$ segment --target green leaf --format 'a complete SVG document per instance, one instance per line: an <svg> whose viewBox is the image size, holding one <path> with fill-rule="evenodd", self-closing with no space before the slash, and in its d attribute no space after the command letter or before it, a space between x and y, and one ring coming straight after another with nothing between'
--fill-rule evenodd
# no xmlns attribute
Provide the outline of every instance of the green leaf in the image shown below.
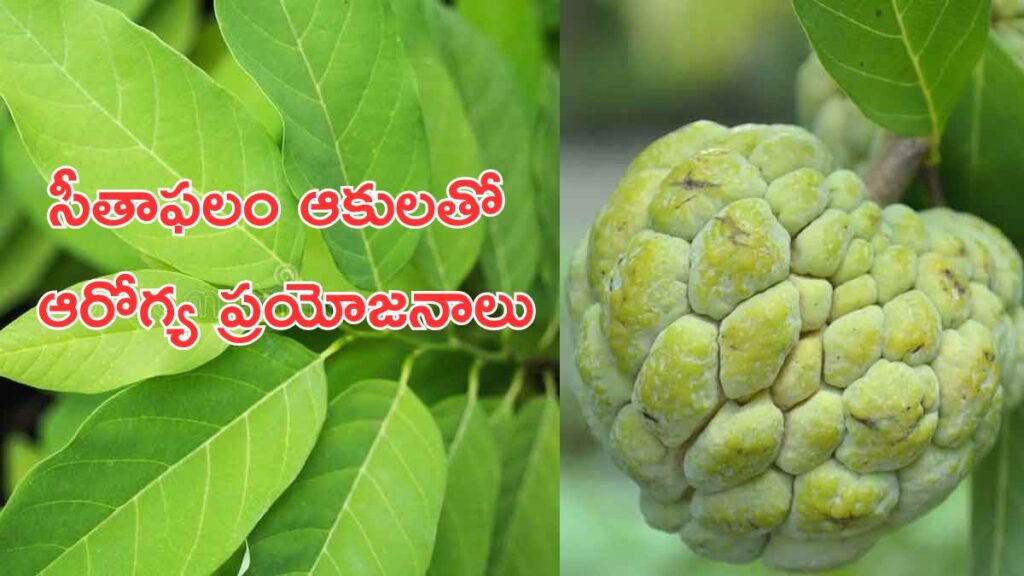
<svg viewBox="0 0 1024 576"><path fill-rule="evenodd" d="M33 163L17 131L11 128L0 135L0 182L5 194L9 194L27 216L37 230L64 249L103 272L109 273L147 267L138 252L111 230L93 225L77 229L51 229L46 215L52 200L46 192L47 184Z"/></svg>
<svg viewBox="0 0 1024 576"><path fill-rule="evenodd" d="M538 276L548 289L557 290L559 271L559 262L560 156L560 84L558 72L554 67L549 66L545 68L540 94L541 105L535 127L532 164L534 181L537 192L537 210L542 238L541 259ZM559 300L555 293L555 301Z"/></svg>
<svg viewBox="0 0 1024 576"><path fill-rule="evenodd" d="M489 397L480 399L480 405L488 415L489 424L492 430L492 434L499 445L504 446L511 435L514 423L514 412L505 412L501 398Z"/></svg>
<svg viewBox="0 0 1024 576"><path fill-rule="evenodd" d="M186 54L192 49L201 25L201 8L199 0L160 0L154 4L141 21L142 25L153 32L166 43L181 53Z"/></svg>
<svg viewBox="0 0 1024 576"><path fill-rule="evenodd" d="M530 165L531 158L532 118L528 114L514 75L506 60L487 40L463 22L450 10L438 6L438 37L442 40L443 54L458 88L480 145L482 159L486 167L498 169L503 176L506 204L499 217L486 219L487 235L481 261L488 290L512 292L529 290L536 272L540 247L540 234L535 212L535 200Z"/></svg>
<svg viewBox="0 0 1024 576"><path fill-rule="evenodd" d="M220 231L201 224L176 239L162 226L133 223L115 232L142 253L165 262L180 271L220 286L251 279L257 287L274 286L283 270L296 270L304 241L293 198L287 194L278 149L238 102L179 54L107 6L85 0L59 0L43 3L27 0L1 0L0 5L0 93L5 98L31 156L44 175L62 165L74 165L81 173L80 189L92 194L98 188L155 189L172 185L181 178L191 178L195 191L235 190L245 194L260 189L276 192L281 202L281 217L276 225L258 230L242 225Z"/></svg>
<svg viewBox="0 0 1024 576"><path fill-rule="evenodd" d="M484 574L489 554L501 479L499 453L484 412L475 399L462 395L449 398L434 406L432 412L440 428L447 448L448 474L446 493L438 527L438 534L428 574L439 576L476 576Z"/></svg>
<svg viewBox="0 0 1024 576"><path fill-rule="evenodd" d="M330 357L326 364L329 391L328 398L333 401L354 384L364 380L375 379L397 380L400 376L402 364L413 350L408 344L394 338L370 338L355 339L347 343L337 352Z"/></svg>
<svg viewBox="0 0 1024 576"><path fill-rule="evenodd" d="M413 365L409 378L410 386L420 399L430 405L434 405L449 397L465 394L467 389L467 382L466 377L472 366L472 358L463 352L442 350L424 350L417 357Z"/></svg>
<svg viewBox="0 0 1024 576"><path fill-rule="evenodd" d="M244 574L244 570L247 565L246 560L248 553L248 548L244 543L231 557L214 572L212 576L240 576Z"/></svg>
<svg viewBox="0 0 1024 576"><path fill-rule="evenodd" d="M4 245L13 236L21 222L21 212L13 202L11 196L8 183L4 177L5 170L0 159L0 199L8 208L0 212L0 245ZM0 152L2 152L4 137L12 131L10 119L5 107L0 100Z"/></svg>
<svg viewBox="0 0 1024 576"><path fill-rule="evenodd" d="M422 118L416 99L415 78L403 49L396 22L385 0L322 4L316 0L271 1L267 0L217 0L215 4L225 40L232 52L282 113L285 129L283 149L288 180L297 196L311 189L334 188L373 179L379 188L394 193L406 190L418 190L429 184L430 163ZM423 233L396 223L383 229L354 229L339 223L322 232L341 273L359 288L379 290L411 260Z"/></svg>
<svg viewBox="0 0 1024 576"><path fill-rule="evenodd" d="M303 254L303 259L299 274L300 278L305 281L314 281L320 283L326 291L360 291L338 270L321 233L317 229L309 228L306 233L306 244Z"/></svg>
<svg viewBox="0 0 1024 576"><path fill-rule="evenodd" d="M194 319L202 334L199 340L191 350L176 350L166 339L159 324L146 331L135 318L118 318L104 330L92 330L78 322L63 330L51 330L40 323L34 307L0 331L0 375L33 387L62 392L95 393L115 389L156 376L179 373L198 367L222 353L228 345L214 334L218 312L213 305L219 300L215 289L199 280L173 272L145 270L136 272L140 288L152 288L174 283L179 302L189 301L197 305L198 314ZM68 288L80 294L84 282Z"/></svg>
<svg viewBox="0 0 1024 576"><path fill-rule="evenodd" d="M560 25L560 0L537 0L542 17L542 21L546 27L557 31Z"/></svg>
<svg viewBox="0 0 1024 576"><path fill-rule="evenodd" d="M99 272L87 264L77 259L69 253L63 251L58 253L56 258L43 278L36 288L36 296L52 290L60 290L77 283L100 276Z"/></svg>
<svg viewBox="0 0 1024 576"><path fill-rule="evenodd" d="M464 19L492 41L510 62L518 79L523 94L529 97L537 93L543 60L542 25L541 15L536 2L531 0L456 0L456 5L459 13Z"/></svg>
<svg viewBox="0 0 1024 576"><path fill-rule="evenodd" d="M147 11L153 2L162 2L167 0L100 0L102 3L114 8L121 12L127 17L132 20L139 20Z"/></svg>
<svg viewBox="0 0 1024 576"><path fill-rule="evenodd" d="M557 574L559 563L559 516L559 410L556 401L548 397L530 400L516 416L513 430L504 445L502 464L502 485L489 574L496 576L550 574Z"/></svg>
<svg viewBox="0 0 1024 576"><path fill-rule="evenodd" d="M483 170L478 143L460 95L441 55L438 43L432 34L430 13L435 9L434 0L391 0L391 5L398 18L401 39L415 75L416 90L425 128L431 166L430 191L436 197L444 197L449 182L454 178L477 175ZM483 243L484 227L479 223L464 229L453 229L436 223L426 228L412 263L422 278L425 287L440 290L454 290L463 282L478 260Z"/></svg>
<svg viewBox="0 0 1024 576"><path fill-rule="evenodd" d="M3 465L4 475L3 489L5 494L9 496L13 494L17 486L40 461L42 457L39 449L27 435L21 432L16 431L8 433L4 440L2 450L4 461Z"/></svg>
<svg viewBox="0 0 1024 576"><path fill-rule="evenodd" d="M79 230L55 230L50 228L46 216L50 201L45 193L46 184L34 166L16 130L11 130L3 135L3 154L0 160L0 174L3 178L3 185L15 192L16 199L38 228L42 228L49 239L56 240L59 245L102 271L110 272L145 267L145 261L152 260L141 256L133 249L109 230L92 225ZM140 4L105 2L112 5L122 6L137 12L146 6ZM13 215L13 210L6 213Z"/></svg>
<svg viewBox="0 0 1024 576"><path fill-rule="evenodd" d="M282 130L280 114L252 78L244 71L227 48L224 42L217 22L214 18L210 18L200 32L192 58L197 65L209 74L211 78L239 100L252 116L256 118L275 142L279 143Z"/></svg>
<svg viewBox="0 0 1024 576"><path fill-rule="evenodd" d="M537 306L537 313L534 323L526 329L521 331L511 331L503 336L510 342L508 348L516 359L522 362L528 362L543 359L555 361L558 357L558 350L553 344L557 342L559 331L557 284L553 287L537 278L529 292L533 297Z"/></svg>
<svg viewBox="0 0 1024 576"><path fill-rule="evenodd" d="M944 127L969 78L973 66L982 53L988 31L989 0L973 0L937 2L918 2L914 0L898 0L867 2L850 2L842 0L793 0L797 15L814 49L825 68L868 118L897 133L908 136L927 135L938 143Z"/></svg>
<svg viewBox="0 0 1024 576"><path fill-rule="evenodd" d="M978 576L1007 576L1017 574L1024 563L1024 496L1020 489L1024 476L1024 446L1017 437L1024 429L1024 409L1004 414L998 441L989 453L974 470L972 476L971 547L971 574Z"/></svg>
<svg viewBox="0 0 1024 576"><path fill-rule="evenodd" d="M979 215L997 226L1019 246L1024 245L1024 211L1006 208L1018 206L1020 185L1024 180L1024 165L1021 161L1021 152L1024 148L1024 111L1019 102L1024 89L1024 49L1016 59L1005 36L993 31L984 55L975 72L970 86L952 118L943 140L941 172L944 194L952 207Z"/></svg>
<svg viewBox="0 0 1024 576"><path fill-rule="evenodd" d="M96 411L113 394L105 393L88 395L82 394L65 393L59 395L43 414L39 425L40 431L40 449L43 456L50 456L65 447L74 437L86 419Z"/></svg>
<svg viewBox="0 0 1024 576"><path fill-rule="evenodd" d="M524 387L526 379L525 371L518 367L493 365L486 365L481 371L480 384L480 404L488 415L488 420L496 440L500 446L508 446L516 425L516 416L515 407Z"/></svg>
<svg viewBox="0 0 1024 576"><path fill-rule="evenodd" d="M6 575L159 574L207 575L224 563L299 472L313 446L325 417L326 393L322 359L287 339L268 335L252 346L233 349L207 366L182 375L154 379L116 394L88 419L71 444L35 468L0 515L0 562Z"/></svg>
<svg viewBox="0 0 1024 576"><path fill-rule="evenodd" d="M3 281L0 285L0 317L32 294L57 256L57 251L54 245L31 225L24 223L17 230L9 241L0 248L0 277Z"/></svg>
<svg viewBox="0 0 1024 576"><path fill-rule="evenodd" d="M349 387L330 403L325 425L315 449L298 479L257 526L249 541L254 574L341 574L415 576L423 574L429 562L445 487L445 460L441 436L427 409L404 384L383 380L366 380Z"/></svg>
<svg viewBox="0 0 1024 576"><path fill-rule="evenodd" d="M0 245L4 245L15 235L23 221L21 212L11 199L9 199L7 192L0 187L0 200L7 206L6 210L0 212ZM0 174L2 174L3 167L0 165ZM4 186L1 181L0 186Z"/></svg>
<svg viewBox="0 0 1024 576"><path fill-rule="evenodd" d="M542 353L557 359L557 351L553 345L557 340L559 324L560 283L559 270L559 226L560 148L559 109L560 86L557 70L549 66L545 70L540 97L540 107L534 134L532 170L537 194L537 214L542 240L538 274L530 293L537 304L537 316L533 325L526 330L512 334L513 348L518 357L528 359Z"/></svg>

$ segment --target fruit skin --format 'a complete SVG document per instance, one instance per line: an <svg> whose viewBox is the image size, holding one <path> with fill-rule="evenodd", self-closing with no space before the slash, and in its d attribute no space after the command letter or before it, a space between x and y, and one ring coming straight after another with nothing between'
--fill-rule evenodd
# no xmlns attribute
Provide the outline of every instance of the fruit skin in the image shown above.
<svg viewBox="0 0 1024 576"><path fill-rule="evenodd" d="M572 259L567 286L569 308L576 323L576 361L583 385L577 391L588 424L619 465L642 489L641 508L652 528L675 533L697 553L727 562L761 561L784 570L822 570L855 561L885 533L916 519L942 501L993 444L1003 413L1024 397L1024 311L1021 307L1024 268L1020 255L997 229L974 216L939 208L917 213L902 205L880 207L866 198L863 182L849 170L838 170L825 145L806 130L791 126L746 125L730 128L699 120L656 140L635 159Z"/></svg>

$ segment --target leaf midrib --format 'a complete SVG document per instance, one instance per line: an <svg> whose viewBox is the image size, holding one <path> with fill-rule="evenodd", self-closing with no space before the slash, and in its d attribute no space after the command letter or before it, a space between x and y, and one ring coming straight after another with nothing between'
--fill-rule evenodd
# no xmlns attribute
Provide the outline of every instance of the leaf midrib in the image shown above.
<svg viewBox="0 0 1024 576"><path fill-rule="evenodd" d="M233 428L238 423L247 419L260 406L283 391L290 384L309 370L322 362L322 357L315 357L313 361L300 368L293 374L269 391L260 399L233 419L228 422L206 440L170 466L139 489L131 498L120 505L112 508L110 514L72 544L40 570L38 574L44 574L81 543L86 543L91 536L101 528L116 515L138 500L138 498L160 482L184 463L203 450L208 450L210 445L228 430Z"/></svg>
<svg viewBox="0 0 1024 576"><path fill-rule="evenodd" d="M295 41L295 48L301 58L316 94L316 101L322 113L332 141L332 145L343 180L351 184L344 159L339 146L339 139L320 86L301 40L283 0L279 0L279 4L284 15L290 32ZM375 287L380 290L383 285L365 227L355 229L360 237L367 255L366 260L371 272ZM383 34L379 42L373 65L374 72L378 66L380 54L384 41ZM355 115L365 98L366 92L365 87L359 103L350 122L354 121ZM346 16L346 26L348 17L355 8L349 5L349 12ZM329 63L324 72L330 68ZM331 62L334 56L332 52Z"/></svg>
<svg viewBox="0 0 1024 576"><path fill-rule="evenodd" d="M467 397L467 404L461 416L459 424L449 450L448 459L449 469L462 445L478 404L474 393ZM451 534L457 546L465 574L470 574L472 566L472 557L465 542L462 529L456 527ZM462 521L458 516L449 516L450 520L457 525Z"/></svg>
<svg viewBox="0 0 1024 576"><path fill-rule="evenodd" d="M980 156L980 136L981 114L984 107L983 102L986 92L985 88L986 78L985 73L989 49L986 48L974 73L973 99L971 114L971 125L969 134L970 158L968 163L969 175L969 183L973 190Z"/></svg>
<svg viewBox="0 0 1024 576"><path fill-rule="evenodd" d="M512 532L511 527L517 523L524 509L523 501L526 490L526 479L530 477L530 472L536 468L540 454L539 444L544 441L544 434L551 418L551 402L550 398L545 398L543 414L539 420L537 431L530 446L530 455L520 483L516 491L515 502L512 514L507 524L504 541L498 543L500 547L497 565L503 564L508 553L507 541Z"/></svg>
<svg viewBox="0 0 1024 576"><path fill-rule="evenodd" d="M324 557L330 557L328 548L350 505L352 497L357 491L367 473L369 465L382 441L385 436L385 432L397 411L401 399L407 391L405 381L399 381L387 413L381 420L381 424L370 448L361 464L330 529L325 537L324 542L317 554L315 561L309 572L314 574ZM336 397L332 404L346 396L357 387L352 387ZM353 515L357 524L359 524L358 518Z"/></svg>
<svg viewBox="0 0 1024 576"><path fill-rule="evenodd" d="M900 11L895 0L890 0L892 10L900 31L900 38L909 59L912 65L927 107L932 134L932 141L938 144L939 140L938 120L931 92L928 86L921 67L919 57L914 51L910 45L908 36L903 19L903 15Z"/></svg>
<svg viewBox="0 0 1024 576"><path fill-rule="evenodd" d="M95 331L91 331L87 334L75 337L64 338L15 349L6 349L0 348L0 360L10 356L52 346L70 346L79 342L102 337L107 334L109 336L152 332L153 329L147 329L138 324L133 323L129 321L125 325L128 329L118 330L112 330L108 328ZM205 319L201 322L197 320L197 325L204 326L213 326L218 322L213 319ZM55 335L66 334L70 332L61 331Z"/></svg>
<svg viewBox="0 0 1024 576"><path fill-rule="evenodd" d="M460 420L454 436L448 451L448 461L451 462L456 452L458 451L462 444L477 403L475 398L471 397L467 397L467 403L460 416Z"/></svg>
<svg viewBox="0 0 1024 576"><path fill-rule="evenodd" d="M430 260L436 268L441 289L449 289L449 282L447 269L436 241L436 230L433 226L429 226L424 229L424 234ZM465 104L451 76L450 70L443 63L443 58L431 40L429 43L431 51L430 55L440 67L444 75L451 83L452 88L458 96L458 106L473 138L476 154L479 155L479 144L469 122ZM411 76L421 114L424 113L422 90L420 84L420 75L419 68L416 64L417 60L430 61L426 56L414 57L412 45L402 40L404 35L400 30L398 33L399 41L406 47L405 52L413 72ZM429 152L432 148L430 133L424 124L424 135L428 152L428 157L433 156ZM431 182L434 182L436 176L433 172L433 162L431 162ZM397 16L392 9L392 15Z"/></svg>

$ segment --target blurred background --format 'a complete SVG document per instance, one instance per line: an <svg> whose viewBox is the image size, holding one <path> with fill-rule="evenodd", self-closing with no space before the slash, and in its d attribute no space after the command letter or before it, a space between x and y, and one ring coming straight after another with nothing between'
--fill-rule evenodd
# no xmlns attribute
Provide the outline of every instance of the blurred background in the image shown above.
<svg viewBox="0 0 1024 576"><path fill-rule="evenodd" d="M562 0L562 114L561 251L563 268L602 204L614 189L630 160L654 139L686 123L702 118L730 125L748 122L795 122L793 85L797 69L810 50L787 0ZM615 467L585 429L574 394L562 395L561 540L561 573L565 576L676 576L680 574L743 576L779 574L755 564L735 566L707 561L688 551L676 536L648 529L638 509L638 489ZM829 574L846 576L966 574L968 553L969 489L965 482L945 503L925 517L882 540L860 562ZM572 389L580 383L572 361L571 330L562 330L562 381ZM563 325L572 326L563 306Z"/></svg>

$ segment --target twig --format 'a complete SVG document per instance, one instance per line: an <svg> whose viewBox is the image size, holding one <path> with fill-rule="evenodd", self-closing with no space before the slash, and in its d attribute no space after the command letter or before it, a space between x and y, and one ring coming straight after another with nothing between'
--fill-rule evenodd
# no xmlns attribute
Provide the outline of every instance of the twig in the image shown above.
<svg viewBox="0 0 1024 576"><path fill-rule="evenodd" d="M414 350L408 354L403 362L400 374L400 386L407 387L416 361L424 352L424 348L420 348Z"/></svg>
<svg viewBox="0 0 1024 576"><path fill-rule="evenodd" d="M494 413L501 413L505 415L511 415L514 411L514 407L517 400L524 387L526 377L524 369L520 368L514 375L511 383L498 408Z"/></svg>
<svg viewBox="0 0 1024 576"><path fill-rule="evenodd" d="M556 378L552 371L549 370L544 372L543 377L545 392L548 396L557 399L558 395L558 386Z"/></svg>
<svg viewBox="0 0 1024 576"><path fill-rule="evenodd" d="M866 176L867 193L870 198L882 206L898 201L916 174L929 148L929 140L922 138L899 138L893 137L888 140L884 153L871 166Z"/></svg>

